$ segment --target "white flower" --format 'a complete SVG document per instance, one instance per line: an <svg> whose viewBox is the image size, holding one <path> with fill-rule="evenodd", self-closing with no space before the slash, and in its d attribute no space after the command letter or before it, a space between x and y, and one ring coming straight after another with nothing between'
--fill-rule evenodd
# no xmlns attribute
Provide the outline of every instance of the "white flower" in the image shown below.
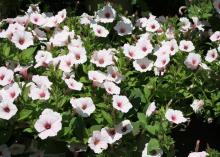
<svg viewBox="0 0 220 157"><path fill-rule="evenodd" d="M113 59L113 55L111 51L104 49L103 50L95 51L92 56L91 60L91 64L92 63L96 64L97 67L106 67L106 66L114 64Z"/></svg>
<svg viewBox="0 0 220 157"><path fill-rule="evenodd" d="M141 51L139 50L141 49L139 49L135 46L128 44L124 44L123 48L123 52L125 55L127 57L131 59L141 59L145 57L147 55Z"/></svg>
<svg viewBox="0 0 220 157"><path fill-rule="evenodd" d="M184 62L184 63L187 67L188 68L192 70L193 70L197 69L199 65L201 62L201 56L198 54L193 53L189 53L189 54Z"/></svg>
<svg viewBox="0 0 220 157"><path fill-rule="evenodd" d="M8 145L2 144L4 145L0 145L0 153L1 157L11 157L11 153L8 147L6 146Z"/></svg>
<svg viewBox="0 0 220 157"><path fill-rule="evenodd" d="M106 137L99 131L93 131L93 133L92 138L91 136L88 140L88 144L89 146L94 152L99 154L100 153L104 150L107 149L108 145L107 142L108 142Z"/></svg>
<svg viewBox="0 0 220 157"><path fill-rule="evenodd" d="M58 59L60 60L59 69L63 71L64 72L71 72L72 70L72 68L74 64L74 59L72 58L73 54L69 53L70 54L62 56Z"/></svg>
<svg viewBox="0 0 220 157"><path fill-rule="evenodd" d="M185 17L181 17L180 20L181 24L181 28L179 29L183 32L187 32L191 27L191 24L188 18Z"/></svg>
<svg viewBox="0 0 220 157"><path fill-rule="evenodd" d="M203 29L204 26L201 21L199 21L198 17L192 17L193 23L193 27L196 28L201 31L204 31L204 27Z"/></svg>
<svg viewBox="0 0 220 157"><path fill-rule="evenodd" d="M122 134L118 133L115 128L110 128L106 127L101 129L101 134L103 134L106 138L107 136L107 140L109 144L112 144L118 140L122 138Z"/></svg>
<svg viewBox="0 0 220 157"><path fill-rule="evenodd" d="M136 26L140 27L138 28L142 28L146 27L148 19L144 17L143 18L139 18L136 22Z"/></svg>
<svg viewBox="0 0 220 157"><path fill-rule="evenodd" d="M18 110L16 106L11 102L9 101L2 101L4 102L0 102L0 118L3 119L8 120L16 114Z"/></svg>
<svg viewBox="0 0 220 157"><path fill-rule="evenodd" d="M213 4L217 12L220 13L220 0L214 0L214 3Z"/></svg>
<svg viewBox="0 0 220 157"><path fill-rule="evenodd" d="M144 57L151 53L153 49L153 47L150 41L151 40L149 40L145 38L141 38L137 41L136 45L137 49L141 52L139 53L143 53L143 57Z"/></svg>
<svg viewBox="0 0 220 157"><path fill-rule="evenodd" d="M17 16L15 19L15 21L19 24L23 26L26 26L29 22L29 17L26 15L22 16Z"/></svg>
<svg viewBox="0 0 220 157"><path fill-rule="evenodd" d="M153 61L152 61L145 57L145 58L133 61L133 66L137 71L142 72L151 71L153 67Z"/></svg>
<svg viewBox="0 0 220 157"><path fill-rule="evenodd" d="M32 80L37 86L37 87L48 88L46 89L51 89L52 82L49 81L48 76L45 76L33 75Z"/></svg>
<svg viewBox="0 0 220 157"><path fill-rule="evenodd" d="M70 101L70 102L77 113L83 117L88 117L94 112L96 107L95 106L91 98L89 97L85 97L81 98L72 98Z"/></svg>
<svg viewBox="0 0 220 157"><path fill-rule="evenodd" d="M30 16L30 22L36 25L41 26L45 24L46 23L46 19L42 14L36 13L32 13Z"/></svg>
<svg viewBox="0 0 220 157"><path fill-rule="evenodd" d="M216 41L220 41L220 31L218 31L214 32L210 37L210 40L214 42Z"/></svg>
<svg viewBox="0 0 220 157"><path fill-rule="evenodd" d="M118 132L118 133L123 135L127 134L132 131L133 127L130 121L131 120L123 120L121 123L116 126L116 132Z"/></svg>
<svg viewBox="0 0 220 157"><path fill-rule="evenodd" d="M73 61L74 59L73 63L76 64L82 64L86 62L87 61L87 57L85 48L83 47L73 47L75 48L71 48L70 51L70 56Z"/></svg>
<svg viewBox="0 0 220 157"><path fill-rule="evenodd" d="M128 19L124 17L122 17L122 20L117 22L116 26L113 28L117 31L118 35L122 36L132 34L132 30L134 29L131 21Z"/></svg>
<svg viewBox="0 0 220 157"><path fill-rule="evenodd" d="M151 116L152 114L156 109L156 107L155 102L151 102L153 103L150 103L147 109L146 114L147 117Z"/></svg>
<svg viewBox="0 0 220 157"><path fill-rule="evenodd" d="M162 47L158 47L160 48L156 51L155 51L154 55L158 56L156 57L168 56L169 58L170 52L169 47L165 45L166 46L163 45Z"/></svg>
<svg viewBox="0 0 220 157"><path fill-rule="evenodd" d="M193 152L188 155L188 157L207 157L209 154L207 152L203 151L201 152Z"/></svg>
<svg viewBox="0 0 220 157"><path fill-rule="evenodd" d="M100 71L89 71L88 74L89 80L91 80L95 82L102 83L103 83L103 82L106 78L106 74Z"/></svg>
<svg viewBox="0 0 220 157"><path fill-rule="evenodd" d="M168 39L174 39L175 37L175 28L171 26L166 30L165 34Z"/></svg>
<svg viewBox="0 0 220 157"><path fill-rule="evenodd" d="M58 24L62 23L66 18L67 13L66 10L67 9L62 9L64 10L59 11L57 15L55 17Z"/></svg>
<svg viewBox="0 0 220 157"><path fill-rule="evenodd" d="M33 13L40 13L40 10L38 5L40 4L31 4L28 9L27 12L28 15L31 15Z"/></svg>
<svg viewBox="0 0 220 157"><path fill-rule="evenodd" d="M40 67L40 66L47 67L52 60L53 58L52 59L52 54L50 52L46 51L39 50L36 55L35 57L36 63L35 67L34 65L35 68Z"/></svg>
<svg viewBox="0 0 220 157"><path fill-rule="evenodd" d="M160 25L158 21L154 19L150 18L149 18L146 23L146 31L151 32L156 32L160 27Z"/></svg>
<svg viewBox="0 0 220 157"><path fill-rule="evenodd" d="M216 60L218 56L217 50L215 49L211 49L213 50L208 50L207 54L206 55L205 60L208 62L212 62Z"/></svg>
<svg viewBox="0 0 220 157"><path fill-rule="evenodd" d="M32 85L30 89L30 91L28 95L31 99L32 97L32 100L48 100L50 96L50 94L49 90L43 87L38 87L34 85Z"/></svg>
<svg viewBox="0 0 220 157"><path fill-rule="evenodd" d="M25 31L25 27L17 23L12 23L11 25L10 23L6 31L3 31L1 36L3 37L1 38L9 38L7 39L11 40L15 32L20 31Z"/></svg>
<svg viewBox="0 0 220 157"><path fill-rule="evenodd" d="M181 40L180 42L179 49L182 51L186 52L190 52L194 50L195 48L192 42L192 41Z"/></svg>
<svg viewBox="0 0 220 157"><path fill-rule="evenodd" d="M105 81L103 84L104 87L107 92L108 93L113 95L114 94L120 94L120 89L117 85L110 81Z"/></svg>
<svg viewBox="0 0 220 157"><path fill-rule="evenodd" d="M209 67L204 63L200 63L199 65L202 69L207 70L211 70L210 67Z"/></svg>
<svg viewBox="0 0 220 157"><path fill-rule="evenodd" d="M122 81L122 76L119 72L117 67L115 66L108 66L107 69L107 75L106 79L110 81L112 81L118 84Z"/></svg>
<svg viewBox="0 0 220 157"><path fill-rule="evenodd" d="M81 39L79 38L77 39L71 39L70 43L68 44L68 48L71 53L72 50L73 52L75 48L77 48L86 49L83 47L83 43Z"/></svg>
<svg viewBox="0 0 220 157"><path fill-rule="evenodd" d="M109 33L109 31L104 27L100 25L96 24L92 24L91 26L95 35L95 36L100 37L107 37Z"/></svg>
<svg viewBox="0 0 220 157"><path fill-rule="evenodd" d="M166 66L170 61L170 59L169 55L165 55L161 56L158 56L155 62L154 61L154 66L161 69L162 68L166 67Z"/></svg>
<svg viewBox="0 0 220 157"><path fill-rule="evenodd" d="M102 9L97 11L96 15L97 21L99 21L103 23L112 23L114 20L116 16L116 12L112 7L110 3L107 4L107 5L102 8Z"/></svg>
<svg viewBox="0 0 220 157"><path fill-rule="evenodd" d="M174 39L172 39L172 40L164 42L163 45L163 47L166 47L169 52L169 53L171 56L175 55L179 48L176 40Z"/></svg>
<svg viewBox="0 0 220 157"><path fill-rule="evenodd" d="M17 31L13 34L11 42L12 41L15 45L16 47L22 50L26 49L27 48L32 45L33 45L33 37L31 33L30 32L22 31Z"/></svg>
<svg viewBox="0 0 220 157"><path fill-rule="evenodd" d="M114 108L124 113L126 113L132 108L132 104L131 104L126 96L117 95L113 95L112 101L113 101L112 103Z"/></svg>
<svg viewBox="0 0 220 157"><path fill-rule="evenodd" d="M156 150L156 151L153 155L149 155L148 152L148 143L146 143L143 151L142 152L142 157L161 157L163 155L163 151L160 149L161 150Z"/></svg>
<svg viewBox="0 0 220 157"><path fill-rule="evenodd" d="M10 84L4 87L3 90L4 95L5 99L7 99L9 101L14 102L15 99L21 94L21 90L17 83L12 83L14 84Z"/></svg>
<svg viewBox="0 0 220 157"><path fill-rule="evenodd" d="M69 88L69 89L74 90L81 91L83 86L84 85L80 82L77 82L77 81L71 78L70 79L66 79L65 82Z"/></svg>
<svg viewBox="0 0 220 157"><path fill-rule="evenodd" d="M1 68L0 66L0 85L3 86L4 86L13 82L14 78L14 72L12 70L5 68L7 67L2 66Z"/></svg>
<svg viewBox="0 0 220 157"><path fill-rule="evenodd" d="M179 124L187 121L188 120L184 117L182 112L178 110L168 109L166 112L165 116L167 120L176 124Z"/></svg>
<svg viewBox="0 0 220 157"><path fill-rule="evenodd" d="M204 101L202 100L195 99L191 105L190 105L196 114L199 110L201 110L201 109L204 105Z"/></svg>
<svg viewBox="0 0 220 157"><path fill-rule="evenodd" d="M49 109L45 109L41 114L39 118L36 122L34 126L37 131L39 132L38 136L42 139L47 139L45 138L56 136L58 132L62 129L62 125L61 120L62 122L62 117L60 113L54 112L53 110Z"/></svg>
<svg viewBox="0 0 220 157"><path fill-rule="evenodd" d="M90 24L94 22L93 16L88 15L87 13L83 13L80 17L80 24L85 25Z"/></svg>

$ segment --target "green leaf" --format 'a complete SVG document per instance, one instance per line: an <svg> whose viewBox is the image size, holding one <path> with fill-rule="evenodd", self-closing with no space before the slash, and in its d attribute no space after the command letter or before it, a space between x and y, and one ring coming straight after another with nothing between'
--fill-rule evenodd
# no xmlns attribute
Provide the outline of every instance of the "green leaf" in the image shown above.
<svg viewBox="0 0 220 157"><path fill-rule="evenodd" d="M7 57L9 56L10 52L10 48L8 44L5 44L3 47L3 53L4 57L8 58Z"/></svg>
<svg viewBox="0 0 220 157"><path fill-rule="evenodd" d="M147 151L148 149L148 154L152 154L153 151L158 150L160 149L160 145L158 140L154 138L153 138L149 141Z"/></svg>
<svg viewBox="0 0 220 157"><path fill-rule="evenodd" d="M33 111L34 110L24 109L20 112L18 120L23 120L29 116Z"/></svg>
<svg viewBox="0 0 220 157"><path fill-rule="evenodd" d="M36 52L37 47L31 47L29 48L28 48L22 51L19 56L19 59L22 64L26 64L31 62L32 61L33 61L35 50Z"/></svg>
<svg viewBox="0 0 220 157"><path fill-rule="evenodd" d="M144 124L146 124L146 115L142 113L138 113L137 116L140 122Z"/></svg>
<svg viewBox="0 0 220 157"><path fill-rule="evenodd" d="M102 115L104 118L110 125L114 123L113 122L112 118L110 114L102 110L101 113L102 111Z"/></svg>

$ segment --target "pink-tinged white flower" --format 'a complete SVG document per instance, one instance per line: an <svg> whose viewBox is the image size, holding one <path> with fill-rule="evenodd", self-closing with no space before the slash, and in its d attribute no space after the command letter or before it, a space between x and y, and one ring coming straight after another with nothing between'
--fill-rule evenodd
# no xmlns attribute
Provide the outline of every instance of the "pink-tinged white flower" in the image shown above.
<svg viewBox="0 0 220 157"><path fill-rule="evenodd" d="M14 78L14 72L12 70L5 68L7 67L2 66L1 68L0 66L0 85L3 86L4 86L13 82Z"/></svg>
<svg viewBox="0 0 220 157"><path fill-rule="evenodd" d="M47 29L50 28L57 27L58 25L58 21L57 23L58 19L54 16L50 16L52 17L46 17L45 21L46 19L46 21L44 25L42 27Z"/></svg>
<svg viewBox="0 0 220 157"><path fill-rule="evenodd" d="M146 23L146 28L145 26L146 30L146 31L151 32L156 32L160 27L160 25L158 21L152 18L151 18L149 19L148 19Z"/></svg>
<svg viewBox="0 0 220 157"><path fill-rule="evenodd" d="M204 26L201 21L199 21L198 17L192 17L193 23L192 27L195 28L196 28L201 31L204 31L204 27L203 29Z"/></svg>
<svg viewBox="0 0 220 157"><path fill-rule="evenodd" d="M116 26L113 28L117 31L118 35L122 36L132 34L132 32L134 28L132 22L128 19L124 17L122 17L122 20L117 22Z"/></svg>
<svg viewBox="0 0 220 157"><path fill-rule="evenodd" d="M182 32L186 32L191 28L191 24L188 18L184 17L180 18L180 20L181 25L180 29Z"/></svg>
<svg viewBox="0 0 220 157"><path fill-rule="evenodd" d="M74 109L77 113L83 117L88 117L94 112L96 108L91 98L89 97L85 97L81 98L72 98L70 101L71 104Z"/></svg>
<svg viewBox="0 0 220 157"><path fill-rule="evenodd" d="M27 12L28 15L31 15L33 13L40 13L40 10L38 5L40 4L31 4L28 9Z"/></svg>
<svg viewBox="0 0 220 157"><path fill-rule="evenodd" d="M59 58L60 64L59 65L59 69L63 71L64 72L71 72L72 70L72 68L74 64L74 59L72 57L73 55L69 53L70 54L62 56Z"/></svg>
<svg viewBox="0 0 220 157"><path fill-rule="evenodd" d="M207 157L209 154L207 152L203 151L201 152L193 152L188 155L188 157Z"/></svg>
<svg viewBox="0 0 220 157"><path fill-rule="evenodd" d="M15 99L21 94L21 90L17 83L12 83L14 84L10 84L8 85L3 88L4 98L9 101L14 102Z"/></svg>
<svg viewBox="0 0 220 157"><path fill-rule="evenodd" d="M220 0L214 0L214 3L213 4L217 12L220 13Z"/></svg>
<svg viewBox="0 0 220 157"><path fill-rule="evenodd" d="M205 60L208 62L212 62L216 60L218 56L218 53L216 49L211 49L213 50L208 50L207 54L206 55Z"/></svg>
<svg viewBox="0 0 220 157"><path fill-rule="evenodd" d="M3 32L2 38L9 38L7 39L11 40L15 32L20 31L25 31L25 27L17 23L12 23L11 25L10 23L7 29L5 32Z"/></svg>
<svg viewBox="0 0 220 157"><path fill-rule="evenodd" d="M167 120L173 123L178 124L183 123L187 121L188 120L184 117L182 112L178 110L168 109L166 112L165 116Z"/></svg>
<svg viewBox="0 0 220 157"><path fill-rule="evenodd" d="M133 61L133 66L137 71L142 72L151 71L153 67L154 63L153 65L153 61L152 61L145 57L146 58L140 59Z"/></svg>
<svg viewBox="0 0 220 157"><path fill-rule="evenodd" d="M22 50L26 49L27 48L32 45L33 45L33 37L31 33L30 32L22 31L17 31L13 34L11 42L12 41L15 45L16 47Z"/></svg>
<svg viewBox="0 0 220 157"><path fill-rule="evenodd" d="M195 99L191 105L190 105L195 113L196 113L202 109L204 105L204 101L202 100Z"/></svg>
<svg viewBox="0 0 220 157"><path fill-rule="evenodd" d="M112 23L114 20L116 16L116 12L112 7L110 3L107 4L107 5L102 8L102 9L97 11L96 16L97 21L104 23Z"/></svg>
<svg viewBox="0 0 220 157"><path fill-rule="evenodd" d="M75 78L75 74L73 72L69 73L63 72L62 79L62 80L66 81L64 80L73 79Z"/></svg>
<svg viewBox="0 0 220 157"><path fill-rule="evenodd" d="M100 71L89 71L88 74L89 80L92 80L94 82L103 83L106 78L106 74Z"/></svg>
<svg viewBox="0 0 220 157"><path fill-rule="evenodd" d="M15 19L15 21L19 24L23 26L27 26L29 22L29 17L26 15L22 16L17 16Z"/></svg>
<svg viewBox="0 0 220 157"><path fill-rule="evenodd" d="M118 84L123 80L121 79L123 79L121 74L119 72L117 67L115 66L108 66L107 69L107 75L106 79L110 81L112 81Z"/></svg>
<svg viewBox="0 0 220 157"><path fill-rule="evenodd" d="M103 83L104 89L105 87L106 92L113 95L114 94L118 94L116 95L120 94L120 87L117 86L117 85L110 81L106 81Z"/></svg>
<svg viewBox="0 0 220 157"><path fill-rule="evenodd" d="M51 89L52 83L53 82L50 82L47 76L45 76L33 75L32 80L37 86L37 87L48 88L46 89Z"/></svg>
<svg viewBox="0 0 220 157"><path fill-rule="evenodd" d="M175 37L175 28L172 26L171 26L166 30L165 34L168 40L169 39L174 39Z"/></svg>
<svg viewBox="0 0 220 157"><path fill-rule="evenodd" d="M218 31L214 32L210 37L210 40L214 42L216 41L220 41L220 31Z"/></svg>
<svg viewBox="0 0 220 157"><path fill-rule="evenodd" d="M160 69L163 68L165 68L168 64L170 61L170 57L168 55L164 55L162 56L158 56L155 62L154 61L154 66Z"/></svg>
<svg viewBox="0 0 220 157"><path fill-rule="evenodd" d="M189 54L184 62L184 63L187 67L188 68L192 70L193 70L197 69L199 65L201 62L201 56L199 54L193 53L189 53Z"/></svg>
<svg viewBox="0 0 220 157"><path fill-rule="evenodd" d="M161 149L157 150L154 150L157 152L153 152L155 153L151 155L149 154L148 153L148 143L146 143L143 151L142 152L142 157L161 157L163 155L163 151Z"/></svg>
<svg viewBox="0 0 220 157"><path fill-rule="evenodd" d="M123 120L121 123L116 126L116 132L118 132L120 134L124 135L130 133L132 131L133 127L130 121L131 120Z"/></svg>
<svg viewBox="0 0 220 157"><path fill-rule="evenodd" d="M35 57L36 63L35 67L34 65L35 68L43 66L43 67L47 67L52 60L53 58L52 59L52 54L51 53L47 51L39 50L36 55Z"/></svg>
<svg viewBox="0 0 220 157"><path fill-rule="evenodd" d="M70 43L69 42L68 47L69 51L72 51L76 48L83 48L83 43L81 39L79 38L77 39L72 39Z"/></svg>
<svg viewBox="0 0 220 157"><path fill-rule="evenodd" d="M118 133L115 128L110 128L106 127L101 129L101 133L107 138L107 142L110 144L112 144L118 140L122 138L122 134Z"/></svg>
<svg viewBox="0 0 220 157"><path fill-rule="evenodd" d="M82 64L86 62L87 61L87 57L85 48L83 47L78 47L80 48L76 47L74 49L73 47L70 51L70 55L69 53L71 59L75 61L72 62L75 64Z"/></svg>
<svg viewBox="0 0 220 157"><path fill-rule="evenodd" d="M34 126L37 131L38 132L39 132L38 136L42 139L45 139L49 137L57 136L58 132L62 129L62 125L61 120L62 122L62 118L61 114L50 109L44 109L44 110L39 117L39 118L36 122Z"/></svg>
<svg viewBox="0 0 220 157"><path fill-rule="evenodd" d="M113 101L112 103L114 108L124 113L126 113L133 107L132 105L126 96L118 95L113 95L112 101Z"/></svg>
<svg viewBox="0 0 220 157"><path fill-rule="evenodd" d="M100 37L107 37L109 33L109 31L104 27L100 25L96 24L92 24L91 26L95 35L95 36Z"/></svg>
<svg viewBox="0 0 220 157"><path fill-rule="evenodd" d="M153 114L154 111L155 113L156 107L155 102L151 102L153 103L150 103L148 107L146 112L146 116L149 117Z"/></svg>
<svg viewBox="0 0 220 157"><path fill-rule="evenodd" d="M154 55L158 56L156 57L169 56L170 54L169 47L162 45L164 46L157 48L159 49L155 51Z"/></svg>
<svg viewBox="0 0 220 157"><path fill-rule="evenodd" d="M74 90L81 91L83 86L83 84L82 83L70 78L71 79L66 79L65 82L69 88L69 89Z"/></svg>
<svg viewBox="0 0 220 157"><path fill-rule="evenodd" d="M32 13L30 16L30 22L36 25L41 26L45 24L46 23L46 19L42 14L36 13Z"/></svg>
<svg viewBox="0 0 220 157"><path fill-rule="evenodd" d="M108 146L107 139L100 131L93 131L93 133L92 138L91 136L88 140L88 144L91 149L96 153L98 154L102 153L103 150L107 149Z"/></svg>
<svg viewBox="0 0 220 157"><path fill-rule="evenodd" d="M62 23L66 18L67 13L66 10L67 9L62 9L64 10L59 11L57 15L55 17L58 24Z"/></svg>
<svg viewBox="0 0 220 157"><path fill-rule="evenodd" d="M86 25L94 23L94 21L93 16L88 15L87 13L83 13L80 17L80 24L85 25Z"/></svg>
<svg viewBox="0 0 220 157"><path fill-rule="evenodd" d="M3 101L1 102L0 103L0 119L3 119L8 120L12 118L17 112L18 110L17 108L12 102L8 101Z"/></svg>
<svg viewBox="0 0 220 157"><path fill-rule="evenodd" d="M42 41L43 40L47 40L47 37L45 32L36 27L32 32L34 36L35 37L39 40Z"/></svg>
<svg viewBox="0 0 220 157"><path fill-rule="evenodd" d="M139 18L136 22L136 26L140 28L145 28L147 24L148 19L144 17L143 18Z"/></svg>
<svg viewBox="0 0 220 157"><path fill-rule="evenodd" d="M127 57L131 59L141 59L145 57L147 55L142 52L135 46L128 44L124 44L123 48L123 52L125 55Z"/></svg>
<svg viewBox="0 0 220 157"><path fill-rule="evenodd" d="M111 51L104 49L103 50L95 51L92 56L91 60L91 64L92 63L96 64L97 67L104 67L114 64L113 59L113 53Z"/></svg>
<svg viewBox="0 0 220 157"><path fill-rule="evenodd" d="M31 85L30 90L28 96L33 100L48 100L50 97L50 93L48 89L46 88L40 87L34 86L36 85Z"/></svg>
<svg viewBox="0 0 220 157"><path fill-rule="evenodd" d="M179 49L177 42L175 39L172 39L172 40L164 42L163 44L164 48L165 46L169 52L170 55L172 56L176 54L176 53Z"/></svg>
<svg viewBox="0 0 220 157"><path fill-rule="evenodd" d="M207 70L211 70L210 66L209 68L205 63L200 63L199 65L202 69Z"/></svg>
<svg viewBox="0 0 220 157"><path fill-rule="evenodd" d="M6 146L8 145L2 144L4 145L0 145L0 153L2 157L11 157L11 153L8 147Z"/></svg>
<svg viewBox="0 0 220 157"><path fill-rule="evenodd" d="M153 49L153 47L150 41L151 40L149 40L145 38L141 38L137 41L136 45L137 49L142 53L143 53L143 57L144 57L151 53Z"/></svg>
<svg viewBox="0 0 220 157"><path fill-rule="evenodd" d="M32 76L30 76L32 75L28 73L28 68L29 70L30 66L21 66L19 63L16 67L15 69L14 67L14 72L19 72L19 74L23 76L26 80L30 80Z"/></svg>
<svg viewBox="0 0 220 157"><path fill-rule="evenodd" d="M195 48L192 42L192 41L181 40L180 42L179 49L182 51L186 52L190 52L194 50Z"/></svg>

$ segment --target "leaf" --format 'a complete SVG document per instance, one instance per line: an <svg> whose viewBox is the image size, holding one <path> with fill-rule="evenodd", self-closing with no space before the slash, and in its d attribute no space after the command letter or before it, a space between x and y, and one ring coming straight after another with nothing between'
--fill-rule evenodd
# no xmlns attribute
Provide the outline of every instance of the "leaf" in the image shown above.
<svg viewBox="0 0 220 157"><path fill-rule="evenodd" d="M28 48L22 51L19 56L19 59L22 64L26 64L32 61L34 57L34 52L36 51L37 47L30 47L32 48Z"/></svg>
<svg viewBox="0 0 220 157"><path fill-rule="evenodd" d="M148 154L152 154L152 151L159 150L160 149L160 145L158 140L154 138L153 138L149 141L148 145L148 149L147 147Z"/></svg>
<svg viewBox="0 0 220 157"><path fill-rule="evenodd" d="M144 124L146 124L146 115L142 113L138 113L137 116L140 122Z"/></svg>
<svg viewBox="0 0 220 157"><path fill-rule="evenodd" d="M102 115L105 120L110 124L113 124L113 122L112 118L110 114L102 110L101 113L102 111Z"/></svg>
<svg viewBox="0 0 220 157"><path fill-rule="evenodd" d="M10 52L10 48L8 44L5 44L3 47L3 53L4 57L8 58L7 57L9 56Z"/></svg>
<svg viewBox="0 0 220 157"><path fill-rule="evenodd" d="M18 121L19 120L23 120L28 117L29 117L29 116L33 111L34 110L24 109L20 112L19 117Z"/></svg>

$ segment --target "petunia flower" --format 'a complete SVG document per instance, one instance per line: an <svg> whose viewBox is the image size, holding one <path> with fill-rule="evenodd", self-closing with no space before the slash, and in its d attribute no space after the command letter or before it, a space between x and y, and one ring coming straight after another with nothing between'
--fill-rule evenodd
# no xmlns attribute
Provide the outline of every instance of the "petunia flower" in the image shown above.
<svg viewBox="0 0 220 157"><path fill-rule="evenodd" d="M46 22L46 19L42 14L38 13L32 13L30 16L30 22L34 24L39 26L43 26Z"/></svg>
<svg viewBox="0 0 220 157"><path fill-rule="evenodd" d="M92 56L91 59L91 63L97 64L95 65L98 67L104 67L114 64L113 59L113 55L111 51L104 49L103 50L95 51Z"/></svg>
<svg viewBox="0 0 220 157"><path fill-rule="evenodd" d="M116 16L116 12L112 7L110 3L109 3L101 9L96 12L96 17L97 21L101 22L102 23L112 23L114 20Z"/></svg>
<svg viewBox="0 0 220 157"><path fill-rule="evenodd" d="M124 120L116 126L116 132L118 132L120 134L125 135L131 132L133 128L132 124L131 124L130 120Z"/></svg>
<svg viewBox="0 0 220 157"><path fill-rule="evenodd" d="M212 62L216 60L218 56L218 53L216 49L211 49L213 50L208 50L207 54L206 55L205 60L208 62Z"/></svg>
<svg viewBox="0 0 220 157"><path fill-rule="evenodd" d="M122 134L121 134L118 132L117 132L115 128L110 128L106 127L101 129L101 134L103 134L106 138L107 136L107 140L109 144L112 144L122 138Z"/></svg>
<svg viewBox="0 0 220 157"><path fill-rule="evenodd" d="M12 70L5 68L7 67L2 66L1 68L0 66L0 85L3 86L4 86L13 82L14 78L14 72Z"/></svg>
<svg viewBox="0 0 220 157"><path fill-rule="evenodd" d="M103 84L104 87L107 92L108 93L112 95L115 94L120 94L120 87L117 86L117 85L110 81L105 81Z"/></svg>
<svg viewBox="0 0 220 157"><path fill-rule="evenodd" d="M0 119L3 119L8 120L12 118L17 112L18 110L16 106L17 105L15 105L10 101L4 101L0 102Z"/></svg>
<svg viewBox="0 0 220 157"><path fill-rule="evenodd" d="M122 20L117 22L116 26L114 28L117 32L119 36L122 36L132 34L132 32L134 28L132 23L128 18L122 17Z"/></svg>
<svg viewBox="0 0 220 157"><path fill-rule="evenodd" d="M35 57L36 63L35 67L34 65L35 68L43 66L43 67L47 67L52 60L53 58L51 53L47 51L43 51L41 50L39 51L38 51Z"/></svg>
<svg viewBox="0 0 220 157"><path fill-rule="evenodd" d="M104 27L100 25L96 24L92 24L91 26L95 35L95 36L100 37L107 37L109 33L109 31Z"/></svg>
<svg viewBox="0 0 220 157"><path fill-rule="evenodd" d="M188 120L184 117L182 112L178 110L168 109L166 112L165 116L167 120L173 123L178 124L183 123L187 121Z"/></svg>
<svg viewBox="0 0 220 157"><path fill-rule="evenodd" d="M151 71L153 67L153 61L152 61L145 57L145 58L133 61L133 66L137 71L142 72Z"/></svg>
<svg viewBox="0 0 220 157"><path fill-rule="evenodd" d="M184 62L184 63L187 67L188 68L192 70L193 70L197 69L201 62L201 56L199 54L193 53L189 53L189 54Z"/></svg>
<svg viewBox="0 0 220 157"><path fill-rule="evenodd" d="M115 66L108 66L107 69L107 73L106 80L112 81L116 83L117 84L121 83L121 82L123 78L121 74L119 72L118 68Z"/></svg>
<svg viewBox="0 0 220 157"><path fill-rule="evenodd" d="M70 78L71 79L66 79L65 82L67 85L69 89L74 90L81 91L83 86L84 85L80 82L79 82L74 79Z"/></svg>
<svg viewBox="0 0 220 157"><path fill-rule="evenodd" d="M205 151L201 151L203 152L193 152L188 155L188 157L207 157L209 154Z"/></svg>
<svg viewBox="0 0 220 157"><path fill-rule="evenodd" d="M149 117L153 114L152 113L156 110L156 107L155 102L151 102L153 103L150 103L146 111L146 116Z"/></svg>
<svg viewBox="0 0 220 157"><path fill-rule="evenodd" d="M113 95L112 102L114 108L124 113L126 113L133 107L132 105L126 96L118 95Z"/></svg>
<svg viewBox="0 0 220 157"><path fill-rule="evenodd" d="M92 80L94 82L103 83L106 78L106 74L100 71L89 71L88 74L89 80Z"/></svg>
<svg viewBox="0 0 220 157"><path fill-rule="evenodd" d="M149 18L146 23L146 28L145 26L146 30L146 31L151 32L156 32L160 27L160 25L158 21L152 18Z"/></svg>
<svg viewBox="0 0 220 157"><path fill-rule="evenodd" d="M219 41L220 41L220 31L218 31L214 32L210 37L210 40L214 42Z"/></svg>
<svg viewBox="0 0 220 157"><path fill-rule="evenodd" d="M194 50L195 48L192 42L192 41L181 40L179 45L179 49L182 51L186 52L190 52Z"/></svg>
<svg viewBox="0 0 220 157"><path fill-rule="evenodd" d="M195 113L196 113L201 110L204 105L204 101L202 100L195 99L191 105L190 105Z"/></svg>
<svg viewBox="0 0 220 157"><path fill-rule="evenodd" d="M74 47L76 48L71 48L69 55L71 56L68 56L72 59L74 64L82 64L86 62L87 61L87 57L85 48L83 47Z"/></svg>

